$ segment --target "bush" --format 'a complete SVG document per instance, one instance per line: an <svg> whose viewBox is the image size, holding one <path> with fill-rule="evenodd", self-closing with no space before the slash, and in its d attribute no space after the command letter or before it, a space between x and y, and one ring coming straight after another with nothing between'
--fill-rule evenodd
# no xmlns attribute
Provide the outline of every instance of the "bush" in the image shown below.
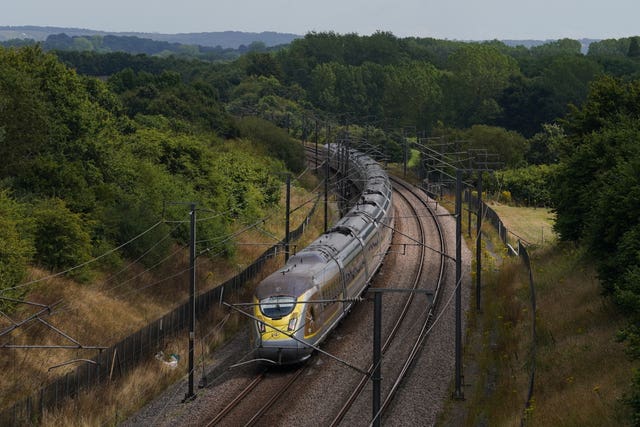
<svg viewBox="0 0 640 427"><path fill-rule="evenodd" d="M275 157L283 161L289 170L296 172L302 171L304 167L304 150L302 146L294 141L284 130L279 128L271 123L256 117L244 117L237 122L241 137L249 139L263 147L264 153Z"/></svg>
<svg viewBox="0 0 640 427"><path fill-rule="evenodd" d="M27 270L27 266L34 252L33 244L24 231L24 219L23 206L12 200L7 191L3 189L0 194L0 295L11 298L19 298L22 294L21 290L9 290L25 279ZM11 308L11 304L0 300L0 311L6 311Z"/></svg>
<svg viewBox="0 0 640 427"><path fill-rule="evenodd" d="M505 193L509 193L510 198L519 203L534 206L550 206L551 202L550 185L557 167L553 165L536 165L528 167L495 172L495 178L488 180L487 185L488 191Z"/></svg>
<svg viewBox="0 0 640 427"><path fill-rule="evenodd" d="M62 270L82 264L91 258L91 237L87 225L81 215L71 212L62 200L55 198L39 201L34 207L33 216L33 232L35 243L36 259L45 266L53 270Z"/></svg>

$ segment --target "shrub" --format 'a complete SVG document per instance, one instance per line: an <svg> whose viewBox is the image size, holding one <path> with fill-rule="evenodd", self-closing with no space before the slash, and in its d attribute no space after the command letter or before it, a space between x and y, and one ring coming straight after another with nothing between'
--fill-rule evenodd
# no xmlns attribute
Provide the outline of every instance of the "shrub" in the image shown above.
<svg viewBox="0 0 640 427"><path fill-rule="evenodd" d="M33 232L35 243L36 257L44 266L54 270L63 270L83 263L91 259L91 239L88 227L81 215L71 212L62 200L55 198L39 201L35 206L33 213Z"/></svg>
<svg viewBox="0 0 640 427"><path fill-rule="evenodd" d="M550 184L555 172L557 168L555 165L534 165L523 168L513 169L496 172L495 179L488 180L487 187L489 191L507 193L514 201L528 205L539 206L551 206Z"/></svg>
<svg viewBox="0 0 640 427"><path fill-rule="evenodd" d="M27 236L24 231L24 223L23 206L12 200L7 191L3 189L0 193L0 295L11 298L21 297L21 290L9 290L25 279L28 264L34 252L33 243ZM4 301L0 301L0 310L4 311L9 309L12 305Z"/></svg>
<svg viewBox="0 0 640 427"><path fill-rule="evenodd" d="M241 137L249 139L263 147L265 153L275 157L283 161L289 170L296 172L302 171L304 167L304 150L302 146L294 141L284 130L279 128L271 123L256 117L246 117L239 120L238 125Z"/></svg>

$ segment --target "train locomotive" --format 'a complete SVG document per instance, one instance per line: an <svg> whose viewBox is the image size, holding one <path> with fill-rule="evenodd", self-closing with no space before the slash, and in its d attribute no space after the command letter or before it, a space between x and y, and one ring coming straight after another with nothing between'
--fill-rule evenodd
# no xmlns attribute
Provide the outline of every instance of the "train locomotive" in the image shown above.
<svg viewBox="0 0 640 427"><path fill-rule="evenodd" d="M254 296L254 318L251 329L251 344L257 358L266 359L277 364L290 364L306 360L352 307L380 266L391 243L393 226L392 207L392 187L386 172L379 164L369 157L357 151L338 146L331 150L333 167L340 157L340 166L348 165L349 180L361 194L356 204L329 230L308 246L290 258L285 265L258 284Z"/></svg>

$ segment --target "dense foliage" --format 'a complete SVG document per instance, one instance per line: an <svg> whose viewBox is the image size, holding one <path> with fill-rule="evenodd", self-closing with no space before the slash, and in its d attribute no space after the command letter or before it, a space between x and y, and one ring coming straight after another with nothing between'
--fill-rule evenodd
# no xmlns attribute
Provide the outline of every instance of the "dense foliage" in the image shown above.
<svg viewBox="0 0 640 427"><path fill-rule="evenodd" d="M607 76L594 84L587 100L581 109L574 109L564 122L567 135L566 143L562 147L561 160L552 194L557 212L556 228L563 239L583 242L595 260L606 293L610 295L629 316L630 323L620 334L621 339L626 340L630 354L635 358L640 358L640 226L640 127L640 81L625 82ZM639 391L635 390L630 400L638 417L640 417L640 402L637 398ZM635 380L636 388L640 381L640 376Z"/></svg>
<svg viewBox="0 0 640 427"><path fill-rule="evenodd" d="M300 153L276 146L287 142L273 125L265 125L260 134L263 148L240 142L226 142L212 130L235 127L206 87L182 84L179 75L166 72L157 76L128 72L113 80L112 89L98 80L81 77L38 47L29 47L18 50L0 49L0 152L5 161L0 166L0 208L3 223L0 250L0 287L9 289L24 280L28 262L58 271L76 266L144 232L161 219L183 220L189 215L184 206L166 204L173 201L195 201L222 214L210 220L198 233L203 242L220 240L232 220L250 221L260 217L278 200L284 163L276 158L279 153L292 169L300 169ZM175 226L162 222L125 249L124 256L135 258L145 254L142 262L152 264L163 258L173 243L187 242L188 230L185 224ZM232 253L232 245L227 243L213 249L215 253ZM77 278L89 278L78 269ZM139 93L146 91L153 95L146 98Z"/></svg>
<svg viewBox="0 0 640 427"><path fill-rule="evenodd" d="M274 52L256 45L234 61L206 61L203 52L168 43L152 44L134 39L53 37L50 42L61 50L49 55L39 46L0 49L0 262L0 287L7 289L24 280L29 263L60 271L76 265L143 233L122 255L151 264L160 261L172 245L186 242L187 226L160 221L164 219L185 220L185 207L164 202L192 200L219 213L199 233L202 241L213 242L226 233L230 222L260 219L278 200L283 172L303 170L303 149L292 140L364 142L392 161L402 161L409 141L423 141L437 151L483 153L501 170L485 180L488 191L508 191L517 203L555 206L560 238L583 243L596 261L606 292L629 314L630 324L621 334L633 356L640 357L640 68L640 38L593 42L585 56L578 41L565 39L530 48L508 46L500 42L469 43L419 38L398 38L386 32L371 35L311 33ZM144 46L155 57L106 51ZM233 246L229 243L209 248L212 253L233 254ZM640 391L629 398L640 415ZM79 269L76 277L87 280L92 272ZM415 162L429 179L427 162ZM103 262L116 264L122 260L111 257ZM21 296L19 287L5 295Z"/></svg>

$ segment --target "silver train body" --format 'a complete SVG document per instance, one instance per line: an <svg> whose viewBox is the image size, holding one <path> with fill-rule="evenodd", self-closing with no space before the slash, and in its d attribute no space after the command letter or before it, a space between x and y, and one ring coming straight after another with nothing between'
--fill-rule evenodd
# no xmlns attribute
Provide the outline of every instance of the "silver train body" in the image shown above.
<svg viewBox="0 0 640 427"><path fill-rule="evenodd" d="M387 174L378 163L358 151L341 149L334 147L332 151L332 164L337 169L338 156L342 165L348 165L348 176L361 195L357 202L335 226L308 246L289 259L285 266L264 279L256 288L254 298L254 319L251 329L251 341L256 357L270 360L278 364L284 364L300 362L310 357L314 349L350 310L354 303L353 299L360 296L379 267L391 243L393 226L392 207L392 188ZM345 156L348 151L348 162Z"/></svg>

